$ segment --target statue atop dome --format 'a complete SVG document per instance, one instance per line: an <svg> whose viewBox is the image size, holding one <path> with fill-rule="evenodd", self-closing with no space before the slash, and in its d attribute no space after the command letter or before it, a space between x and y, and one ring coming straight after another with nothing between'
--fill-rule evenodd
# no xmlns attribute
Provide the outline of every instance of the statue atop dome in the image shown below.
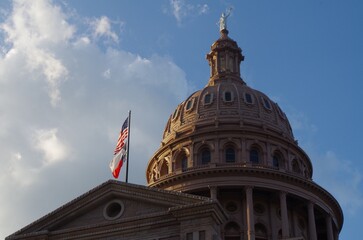
<svg viewBox="0 0 363 240"><path fill-rule="evenodd" d="M218 21L219 25L220 31L225 30L227 30L227 19L230 15L232 10L232 7L230 8L225 12L227 13L222 12L219 22Z"/></svg>

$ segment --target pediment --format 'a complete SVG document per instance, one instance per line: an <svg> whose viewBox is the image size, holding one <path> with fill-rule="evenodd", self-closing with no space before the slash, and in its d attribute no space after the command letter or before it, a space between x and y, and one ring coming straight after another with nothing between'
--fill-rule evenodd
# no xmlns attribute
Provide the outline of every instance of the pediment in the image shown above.
<svg viewBox="0 0 363 240"><path fill-rule="evenodd" d="M26 236L48 234L54 232L64 232L73 229L92 228L92 226L105 226L114 225L120 222L127 224L127 222L136 222L157 217L168 218L168 210L172 208L179 207L207 202L209 198L205 198L182 193L157 189L138 185L125 183L113 180L109 180L52 212L20 230L6 239L16 239L21 236Z"/></svg>

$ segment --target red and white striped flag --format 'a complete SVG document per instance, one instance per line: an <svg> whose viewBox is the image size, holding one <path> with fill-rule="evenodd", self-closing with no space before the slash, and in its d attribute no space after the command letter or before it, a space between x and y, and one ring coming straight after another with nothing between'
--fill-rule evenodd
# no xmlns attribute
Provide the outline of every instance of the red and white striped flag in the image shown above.
<svg viewBox="0 0 363 240"><path fill-rule="evenodd" d="M121 168L123 164L127 159L127 154L128 136L129 132L128 121L128 117L123 124L120 133L114 152L114 156L112 160L109 165L109 166L114 177L115 178L117 179L119 175Z"/></svg>

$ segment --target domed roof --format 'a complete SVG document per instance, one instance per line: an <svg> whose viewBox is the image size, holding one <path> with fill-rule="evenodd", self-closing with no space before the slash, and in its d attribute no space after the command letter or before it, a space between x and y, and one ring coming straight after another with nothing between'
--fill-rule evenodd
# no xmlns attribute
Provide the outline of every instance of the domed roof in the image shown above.
<svg viewBox="0 0 363 240"><path fill-rule="evenodd" d="M227 29L221 29L221 36L211 47L211 51L207 55L211 74L207 85L202 89L190 95L186 100L179 104L168 119L163 135L162 144L150 160L146 172L148 184L152 186L166 186L177 189L179 185L174 185L169 181L178 181L189 184L190 189L196 189L200 187L197 183L194 184L191 178L186 178L182 180L176 180L195 171L211 169L220 169L224 170L230 168L244 170L249 168L276 172L287 171L307 179L311 178L313 169L309 158L306 154L296 143L288 119L280 107L265 94L250 87L240 78L240 63L245 59L237 43L228 37ZM227 152L231 152L232 157L228 156Z"/></svg>
<svg viewBox="0 0 363 240"><path fill-rule="evenodd" d="M205 127L209 125L228 125L253 131L255 129L266 131L266 133L278 135L291 141L295 140L288 120L285 114L278 105L262 92L255 90L248 86L240 77L239 66L240 62L244 60L241 51L236 42L228 37L228 30L223 30L220 38L211 46L211 51L207 56L211 69L211 76L207 85L201 90L194 93L179 105L171 115L167 123L164 131L162 143L166 144L180 136L187 134L196 129Z"/></svg>
<svg viewBox="0 0 363 240"><path fill-rule="evenodd" d="M165 128L161 145L148 162L146 177L148 186L206 196L216 199L227 208L228 202L244 204L250 211L242 210L231 213L230 218L234 220L236 215L241 216L247 212L254 214L255 206L252 202L254 197L259 205L262 195L269 207L276 200L274 209L279 209L282 205L276 198L286 202L286 192L293 206L298 201L311 203L313 200L317 206L327 209L327 213L335 218L337 229L341 228L343 220L341 208L335 199L326 191L312 181L313 166L308 155L298 145L294 138L288 119L279 106L263 93L248 86L240 76L240 64L244 59L242 52L237 43L228 37L228 32L225 27L221 29L221 36L211 47L211 52L206 56L210 66L211 74L207 85L202 89L190 95L186 100L179 104L169 118ZM300 214L302 209L296 208L295 213ZM286 209L285 223L288 215ZM250 200L250 204L245 203Z"/></svg>

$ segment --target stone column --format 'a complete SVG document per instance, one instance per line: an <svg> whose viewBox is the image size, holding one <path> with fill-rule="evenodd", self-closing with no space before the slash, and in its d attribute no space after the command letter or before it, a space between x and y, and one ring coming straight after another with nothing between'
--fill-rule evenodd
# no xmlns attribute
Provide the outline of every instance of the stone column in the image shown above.
<svg viewBox="0 0 363 240"><path fill-rule="evenodd" d="M286 192L280 192L280 207L281 211L282 229L282 237L283 239L288 238L290 234L289 233L289 228L288 213L286 199Z"/></svg>
<svg viewBox="0 0 363 240"><path fill-rule="evenodd" d="M276 206L275 201L270 201L269 206L270 223L271 225L271 239L273 240L277 240L278 233L276 228Z"/></svg>
<svg viewBox="0 0 363 240"><path fill-rule="evenodd" d="M330 215L328 214L326 217L326 223L327 239L330 240L334 240L333 233L332 223L332 219Z"/></svg>
<svg viewBox="0 0 363 240"><path fill-rule="evenodd" d="M241 159L243 163L249 162L249 160L247 156L247 146L246 139L242 138L241 141L241 147L242 145L241 154Z"/></svg>
<svg viewBox="0 0 363 240"><path fill-rule="evenodd" d="M308 204L308 216L309 232L310 240L317 240L316 226L315 221L314 207L314 203L310 202Z"/></svg>
<svg viewBox="0 0 363 240"><path fill-rule="evenodd" d="M213 186L211 186L209 187L210 191L210 198L214 200L217 200L217 187Z"/></svg>
<svg viewBox="0 0 363 240"><path fill-rule="evenodd" d="M247 232L248 240L255 240L254 220L254 216L253 199L253 187L251 186L247 186L245 187L246 195L246 205L247 223Z"/></svg>
<svg viewBox="0 0 363 240"><path fill-rule="evenodd" d="M300 230L298 226L298 217L295 211L293 211L292 214L293 222L292 220L293 230L293 234L292 232L293 236L299 235L297 234L301 231Z"/></svg>

